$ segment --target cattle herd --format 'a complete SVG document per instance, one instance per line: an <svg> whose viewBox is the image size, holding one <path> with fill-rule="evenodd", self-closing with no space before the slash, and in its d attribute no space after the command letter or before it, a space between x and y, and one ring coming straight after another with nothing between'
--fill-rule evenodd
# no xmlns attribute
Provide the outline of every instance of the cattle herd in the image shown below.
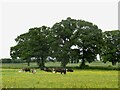
<svg viewBox="0 0 120 90"><path fill-rule="evenodd" d="M62 73L66 74L66 72L73 72L73 70L72 69L60 68L49 68L45 67L40 69L43 70L47 72L57 73L58 72L62 74Z"/></svg>
<svg viewBox="0 0 120 90"><path fill-rule="evenodd" d="M73 72L73 69L60 68L51 68L45 67L40 69L47 72L57 73L57 72L62 74L66 74L68 72ZM37 72L35 71L37 70L28 68L23 68L18 72L32 72L33 74Z"/></svg>

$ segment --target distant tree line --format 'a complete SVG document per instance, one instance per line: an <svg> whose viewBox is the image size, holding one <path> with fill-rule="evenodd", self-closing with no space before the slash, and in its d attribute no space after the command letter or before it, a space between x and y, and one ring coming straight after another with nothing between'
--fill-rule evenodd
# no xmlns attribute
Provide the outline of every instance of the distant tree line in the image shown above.
<svg viewBox="0 0 120 90"><path fill-rule="evenodd" d="M0 61L0 63L26 63L26 60L18 59L5 58L1 58ZM36 62L36 60L31 60L31 62Z"/></svg>
<svg viewBox="0 0 120 90"><path fill-rule="evenodd" d="M18 59L14 60L16 59L13 60L9 58L2 58L1 60L0 58L0 63L20 63L25 62L25 61Z"/></svg>
<svg viewBox="0 0 120 90"><path fill-rule="evenodd" d="M102 30L98 28L98 26L90 22L89 22L82 20L71 19L69 16L66 20L63 20L60 22L55 23L51 28L46 26L31 28L30 28L28 32L25 33L18 36L15 40L17 43L18 44L12 47L11 46L10 52L11 58L14 60L18 59L25 60L28 62L28 66L30 64L31 60L33 60L34 59L40 68L45 67L45 62L48 60L53 61L57 61L61 62L61 66L64 67L70 62L77 62L81 61L80 68L84 67L86 62L88 62L90 63L96 60L97 60L97 55L99 55L101 60L101 61L105 62L110 61L114 65L118 62L120 61L120 30L108 31L102 32Z"/></svg>

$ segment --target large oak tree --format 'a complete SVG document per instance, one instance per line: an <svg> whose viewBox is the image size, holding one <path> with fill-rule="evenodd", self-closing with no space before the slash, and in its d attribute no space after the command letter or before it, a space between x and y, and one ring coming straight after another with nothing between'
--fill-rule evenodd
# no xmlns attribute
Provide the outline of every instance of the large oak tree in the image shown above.
<svg viewBox="0 0 120 90"><path fill-rule="evenodd" d="M102 41L102 30L101 30L95 25L89 22L82 20L77 20L69 18L65 19L67 20L62 20L62 21L53 25L52 29L55 34L55 36L56 40L55 40L57 44L56 46L58 50L56 50L56 52L58 56L56 58L61 61L62 65L65 66L69 61L74 59L74 60L79 59L80 59L82 63L81 66L82 68L85 64L85 62L91 62L95 60L96 60L96 56L101 53ZM73 46L77 46L77 48L74 48L76 49L74 50L70 48ZM74 57L73 51L75 54L75 51L76 51L76 55Z"/></svg>
<svg viewBox="0 0 120 90"><path fill-rule="evenodd" d="M71 19L70 17L65 20L63 20L60 22L54 24L51 28L44 26L37 28L32 28L28 30L30 31L26 33L19 36L15 39L17 43L17 45L13 47L11 47L11 56L13 59L17 58L26 59L29 65L30 60L34 57L36 59L39 66L40 67L44 67L46 58L51 57L51 58L61 62L61 64L64 68L66 66L68 62L73 61L77 61L77 63L80 59L82 63L81 66L82 68L85 64L85 62L91 62L95 60L96 60L96 56L101 53L102 41L102 32L97 26L92 23L82 20ZM77 47L72 49L73 45Z"/></svg>
<svg viewBox="0 0 120 90"><path fill-rule="evenodd" d="M115 30L111 31L105 31L103 34L104 45L102 51L102 55L101 55L103 62L108 62L106 61L112 62L112 65L116 65L117 62L120 62L120 30Z"/></svg>
<svg viewBox="0 0 120 90"><path fill-rule="evenodd" d="M49 55L49 47L50 45L48 41L50 40L48 40L49 38L49 33L50 29L49 31L50 28L45 26L44 26L37 28L32 28L28 30L30 31L26 33L19 36L15 39L17 43L17 45L13 47L11 47L11 52L10 54L13 59L15 59L19 58L25 60L23 59L27 60L29 66L29 63L32 58L35 58L37 61L37 65L38 63L39 67L44 67L45 65L45 61L46 59Z"/></svg>

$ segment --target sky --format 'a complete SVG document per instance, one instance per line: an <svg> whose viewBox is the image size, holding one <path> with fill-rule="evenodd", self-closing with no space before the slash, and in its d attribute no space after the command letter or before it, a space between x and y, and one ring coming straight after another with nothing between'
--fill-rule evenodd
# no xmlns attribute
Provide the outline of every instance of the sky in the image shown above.
<svg viewBox="0 0 120 90"><path fill-rule="evenodd" d="M10 1L6 0L5 1L1 3L1 16L2 18L0 34L0 58L10 58L10 47L16 45L15 38L21 34L25 33L31 28L36 27L40 27L44 25L48 26L50 27L57 22L59 22L63 19L65 19L68 17L70 17L76 19L80 19L91 22L95 24L101 29L104 31L113 30L117 30L118 28L118 1L114 0L104 1L106 0L101 0L98 2L97 2L93 0L88 2L89 1L83 0L78 1L73 0L65 1L61 0L60 2L56 2L55 0L52 0L52 2L44 0L46 1L39 2L35 0L20 0L22 1L19 0L19 2L14 0Z"/></svg>

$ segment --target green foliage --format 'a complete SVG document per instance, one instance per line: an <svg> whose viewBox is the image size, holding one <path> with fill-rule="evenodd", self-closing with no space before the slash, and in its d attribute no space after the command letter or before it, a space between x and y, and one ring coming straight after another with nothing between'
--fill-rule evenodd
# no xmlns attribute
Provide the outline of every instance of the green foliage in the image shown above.
<svg viewBox="0 0 120 90"><path fill-rule="evenodd" d="M48 44L49 27L43 26L39 28L32 28L28 30L30 31L26 33L19 36L15 39L17 43L17 45L13 47L11 47L11 52L10 54L13 59L15 59L19 58L27 61L28 63L28 65L33 57L36 59L39 66L40 67L44 67L44 64L46 59L48 55L49 43Z"/></svg>
<svg viewBox="0 0 120 90"><path fill-rule="evenodd" d="M30 50L31 49L30 51L32 52L33 58L34 56L37 60L37 64L38 62L39 67L44 67L44 65L45 61L49 54L49 45L48 41L49 37L49 28L45 26L43 26L39 28L33 28L29 30L30 40L30 44L29 42L30 46Z"/></svg>
<svg viewBox="0 0 120 90"><path fill-rule="evenodd" d="M58 48L57 49L55 52L57 54L56 58L58 59L56 60L60 60L63 66L67 66L66 65L71 59L71 62L74 58L74 60L78 60L78 62L80 58L81 59L83 63L82 65L81 63L81 66L85 64L86 61L91 62L95 60L96 60L96 56L101 53L101 49L102 45L101 46L102 40L102 32L97 26L92 24L92 23L85 21L81 20L77 20L69 18L65 19L67 20L62 20L62 21L53 25L52 29L54 33L55 36L54 37L56 38L55 42L58 43L54 46ZM79 51L77 52L74 51L76 50L71 49L72 46L77 46L77 47L76 51ZM75 54L77 55L74 55Z"/></svg>
<svg viewBox="0 0 120 90"><path fill-rule="evenodd" d="M102 56L103 62L109 61L112 62L113 66L114 65L118 62L120 62L120 30L116 30L112 31L105 31L103 34L104 45L105 44L103 47L102 52L101 58Z"/></svg>
<svg viewBox="0 0 120 90"><path fill-rule="evenodd" d="M98 54L102 53L101 52L102 42L102 36L101 38L102 34L102 31L95 25L89 22L84 21L82 20L78 20L77 22L77 26L76 31L74 35L75 40L76 39L74 44L77 45L80 52L80 57L81 55L80 59L81 59L83 63L81 64L81 68L82 66L84 67L86 61L90 63L91 62L95 60L96 60L97 53Z"/></svg>
<svg viewBox="0 0 120 90"><path fill-rule="evenodd" d="M67 20L62 20L62 21L53 25L52 30L54 34L55 41L53 42L55 47L55 50L53 46L54 54L56 55L54 55L57 60L60 61L61 61L61 64L64 68L66 66L69 61L70 55L70 50L72 49L70 49L72 45L71 41L72 42L71 36L72 38L72 34L75 28L74 29L75 24L75 20L70 18L65 19Z"/></svg>
<svg viewBox="0 0 120 90"><path fill-rule="evenodd" d="M14 60L18 59L25 60L28 62L28 66L33 59L34 58L37 63L39 67L44 67L46 62L48 58L55 62L56 61L57 61L61 62L61 66L64 67L70 62L74 62L78 63L80 61L82 62L80 66L82 68L84 67L86 62L90 63L96 60L97 60L97 55L100 55L103 59L104 62L110 61L114 64L120 60L120 38L116 38L119 37L120 37L120 31L118 30L114 31L110 31L102 33L102 30L98 28L98 26L93 24L93 23L82 20L71 19L69 16L67 19L54 24L51 28L46 26L32 28L31 27L27 33L22 34L15 39L15 40L17 43L18 44L12 47L11 46L10 54L12 59ZM75 46L77 47L75 48L71 48Z"/></svg>

